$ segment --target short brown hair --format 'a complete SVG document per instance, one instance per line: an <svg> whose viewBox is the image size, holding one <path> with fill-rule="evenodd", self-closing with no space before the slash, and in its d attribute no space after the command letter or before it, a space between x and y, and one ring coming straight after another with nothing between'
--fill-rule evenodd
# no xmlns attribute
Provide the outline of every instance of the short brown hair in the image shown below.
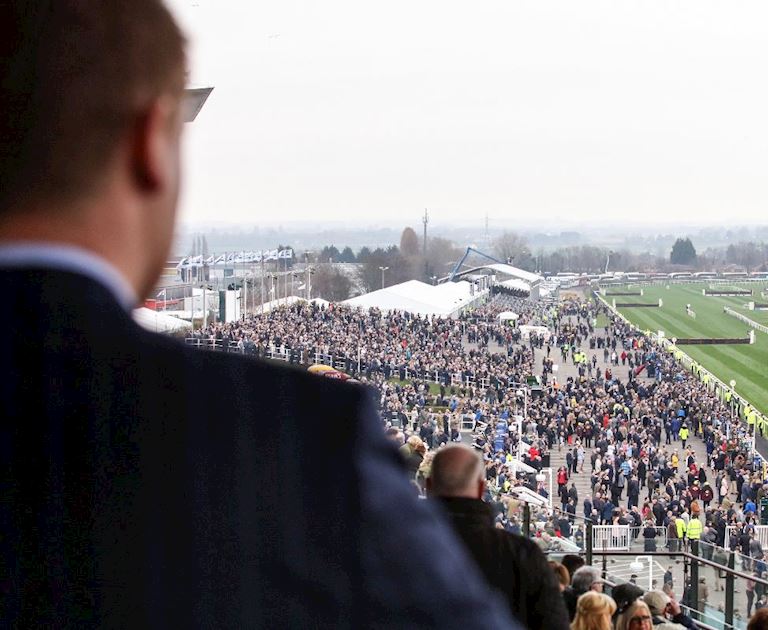
<svg viewBox="0 0 768 630"><path fill-rule="evenodd" d="M557 578L560 585L564 587L569 586L570 582L570 575L568 569L562 564L556 561L550 560L549 563Z"/></svg>
<svg viewBox="0 0 768 630"><path fill-rule="evenodd" d="M747 630L764 630L768 629L768 608L761 608L756 610L750 619L747 626Z"/></svg>
<svg viewBox="0 0 768 630"><path fill-rule="evenodd" d="M183 89L185 78L184 37L161 0L31 0L26 2L9 2L0 4L0 22L4 34L0 41L0 173L0 216L21 205L38 202L70 201L90 192L98 185L105 165L113 155L119 135L131 127L143 107L163 93Z"/></svg>

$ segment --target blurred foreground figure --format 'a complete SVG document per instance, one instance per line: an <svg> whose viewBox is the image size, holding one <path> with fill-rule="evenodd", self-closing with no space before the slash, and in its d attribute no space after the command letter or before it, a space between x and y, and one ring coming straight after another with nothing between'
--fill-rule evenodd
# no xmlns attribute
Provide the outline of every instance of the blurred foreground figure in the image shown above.
<svg viewBox="0 0 768 630"><path fill-rule="evenodd" d="M452 444L438 450L432 461L431 474L427 481L427 491L447 513L453 527L490 584L504 596L512 613L530 630L568 630L569 618L556 575L538 546L532 540L495 528L492 507L482 500L486 487L484 461L477 451L464 445Z"/></svg>
<svg viewBox="0 0 768 630"><path fill-rule="evenodd" d="M415 501L363 389L237 357L199 353L136 327L129 310L151 291L167 256L173 232L180 172L181 103L186 74L183 36L159 0L43 0L5 3L0 8L0 285L3 289L0 401L0 618L5 627L257 628L262 627L511 627L510 617L485 586L445 524L428 507Z"/></svg>

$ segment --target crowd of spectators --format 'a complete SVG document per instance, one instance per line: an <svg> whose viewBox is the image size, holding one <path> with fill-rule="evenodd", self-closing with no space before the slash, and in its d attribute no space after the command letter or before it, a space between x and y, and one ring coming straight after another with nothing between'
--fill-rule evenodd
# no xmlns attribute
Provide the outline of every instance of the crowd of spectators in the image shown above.
<svg viewBox="0 0 768 630"><path fill-rule="evenodd" d="M768 491L760 470L754 470L745 423L696 375L684 369L671 353L595 303L575 299L556 306L497 292L487 305L455 319L427 318L404 313L301 303L231 324L210 326L193 334L202 341L220 339L231 349L264 357L277 352L293 363L309 365L321 357L376 389L382 417L390 439L398 445L417 492L425 495L434 455L447 445L463 441L462 429L472 428L472 447L482 456L483 498L492 526L514 537L522 533L521 502L514 489L525 486L555 507L536 512L535 542L543 551L583 548L584 523L632 526L633 536L643 538L645 551L676 550L683 540L700 540L702 556L718 561L727 549L743 553L743 569L765 579L766 562L754 529L759 501ZM558 566L557 571L573 628L692 627L690 618L683 614L670 584L625 603L594 593L602 583L590 566L571 573ZM553 491L536 473L549 466L553 451L565 452L565 465L553 474ZM521 335L521 324L547 327L548 335ZM748 614L764 604L763 594L752 591ZM590 491L581 497L574 479L588 477ZM498 313L511 310L518 314L517 322L500 321ZM557 365L572 364L571 376L558 378ZM692 440L703 442L705 456L698 455ZM597 316L605 317L603 326L596 328ZM690 593L681 591L683 603Z"/></svg>

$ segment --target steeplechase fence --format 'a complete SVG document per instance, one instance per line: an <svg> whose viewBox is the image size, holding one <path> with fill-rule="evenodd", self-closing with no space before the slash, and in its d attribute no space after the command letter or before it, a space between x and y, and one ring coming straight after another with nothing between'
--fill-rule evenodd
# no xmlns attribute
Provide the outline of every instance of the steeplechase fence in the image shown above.
<svg viewBox="0 0 768 630"><path fill-rule="evenodd" d="M738 344L748 345L754 343L754 338L753 333L745 338L677 338L676 345L740 345Z"/></svg>
<svg viewBox="0 0 768 630"><path fill-rule="evenodd" d="M600 280L597 284L601 291L611 287L651 287L668 285L687 284L723 285L728 286L735 284L765 284L768 278L652 278L643 280L629 280L625 279L607 280ZM768 296L768 291L763 291L764 295Z"/></svg>
<svg viewBox="0 0 768 630"><path fill-rule="evenodd" d="M702 289L702 295L709 297L734 297L749 296L753 295L753 290L742 290L736 289L730 290Z"/></svg>
<svg viewBox="0 0 768 630"><path fill-rule="evenodd" d="M659 298L658 302L651 303L643 302L630 302L618 303L613 298L612 303L614 309L619 308L659 308L663 306L663 300Z"/></svg>
<svg viewBox="0 0 768 630"><path fill-rule="evenodd" d="M631 296L644 296L644 291L642 288L638 291L607 291L603 290L603 294L607 297L617 297L622 296L620 297Z"/></svg>

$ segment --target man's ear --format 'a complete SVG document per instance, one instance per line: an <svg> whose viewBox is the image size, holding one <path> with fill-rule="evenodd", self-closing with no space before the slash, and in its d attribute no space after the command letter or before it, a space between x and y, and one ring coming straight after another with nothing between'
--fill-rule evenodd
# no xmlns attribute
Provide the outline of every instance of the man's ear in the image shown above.
<svg viewBox="0 0 768 630"><path fill-rule="evenodd" d="M172 171L175 167L174 161L176 137L175 128L178 124L179 110L179 103L168 95L155 100L136 118L132 131L131 145L132 171L135 184L145 192L155 192L163 188L172 177Z"/></svg>

